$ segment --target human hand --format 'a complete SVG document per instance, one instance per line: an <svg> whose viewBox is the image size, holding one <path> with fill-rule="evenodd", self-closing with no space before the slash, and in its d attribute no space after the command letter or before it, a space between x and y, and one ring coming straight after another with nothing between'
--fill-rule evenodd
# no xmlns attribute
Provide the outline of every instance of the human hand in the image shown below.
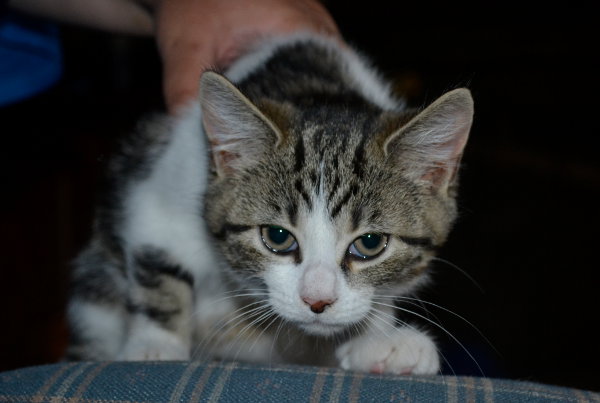
<svg viewBox="0 0 600 403"><path fill-rule="evenodd" d="M337 26L325 8L316 0L158 0L156 4L156 37L163 64L163 88L167 107L170 113L174 113L177 109L197 96L199 79L202 72L210 68L222 69L228 66L259 38L301 31L309 31L341 39Z"/></svg>

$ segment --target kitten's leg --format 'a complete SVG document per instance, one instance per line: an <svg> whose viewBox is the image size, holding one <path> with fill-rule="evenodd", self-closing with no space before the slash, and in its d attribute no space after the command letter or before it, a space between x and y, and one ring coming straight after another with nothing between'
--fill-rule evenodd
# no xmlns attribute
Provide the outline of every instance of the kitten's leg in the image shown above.
<svg viewBox="0 0 600 403"><path fill-rule="evenodd" d="M66 360L110 360L116 357L123 341L127 317L125 306L125 293L127 282L124 276L123 264L109 248L96 240L78 257L72 274L71 295L67 311L70 329L70 339L66 354Z"/></svg>
<svg viewBox="0 0 600 403"><path fill-rule="evenodd" d="M120 350L125 331L125 321L126 313L122 307L115 304L105 303L78 298L74 298L69 302L68 314L70 321L70 340L65 359L72 360L107 360L114 359Z"/></svg>
<svg viewBox="0 0 600 403"><path fill-rule="evenodd" d="M410 374L436 374L440 368L439 355L435 344L430 336L414 328L406 326L395 327L393 323L387 323L382 320L371 324L370 328L362 335L342 344L335 352L342 369L379 373Z"/></svg>
<svg viewBox="0 0 600 403"><path fill-rule="evenodd" d="M145 248L140 252L134 255L133 271L127 308L130 314L129 328L124 345L118 356L121 360L186 360L190 359L191 327L193 296L193 277L179 266L168 261L163 253L155 249Z"/></svg>

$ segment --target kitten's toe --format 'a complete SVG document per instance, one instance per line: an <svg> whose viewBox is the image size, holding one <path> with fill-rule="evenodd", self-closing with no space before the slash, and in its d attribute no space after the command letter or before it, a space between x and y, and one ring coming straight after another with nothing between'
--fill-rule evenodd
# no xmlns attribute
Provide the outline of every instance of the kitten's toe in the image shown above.
<svg viewBox="0 0 600 403"><path fill-rule="evenodd" d="M179 346L169 346L161 345L163 346L151 345L139 345L135 347L129 347L123 350L118 359L126 361L180 361L189 360L189 354L186 350Z"/></svg>
<svg viewBox="0 0 600 403"><path fill-rule="evenodd" d="M177 337L166 333L160 334L158 333L149 332L134 338L130 338L125 344L121 352L118 357L118 360L131 361L172 361L189 360L190 356L189 347Z"/></svg>
<svg viewBox="0 0 600 403"><path fill-rule="evenodd" d="M391 348L391 352L384 362L385 372L404 375L412 374L417 375L436 374L439 370L440 366L438 353L435 344L426 336L416 333L411 337L405 338L396 342Z"/></svg>

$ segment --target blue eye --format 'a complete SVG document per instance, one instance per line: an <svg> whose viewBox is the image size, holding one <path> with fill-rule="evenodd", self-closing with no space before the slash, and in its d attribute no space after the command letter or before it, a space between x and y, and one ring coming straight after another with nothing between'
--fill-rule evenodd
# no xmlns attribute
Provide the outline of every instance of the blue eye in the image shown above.
<svg viewBox="0 0 600 403"><path fill-rule="evenodd" d="M389 235L374 233L368 233L362 235L353 241L353 242L348 249L348 253L356 257L366 260L376 257L386 248L389 240Z"/></svg>
<svg viewBox="0 0 600 403"><path fill-rule="evenodd" d="M273 225L264 225L260 227L262 241L268 249L275 253L285 253L295 251L298 247L298 243L292 234L287 230L279 226Z"/></svg>

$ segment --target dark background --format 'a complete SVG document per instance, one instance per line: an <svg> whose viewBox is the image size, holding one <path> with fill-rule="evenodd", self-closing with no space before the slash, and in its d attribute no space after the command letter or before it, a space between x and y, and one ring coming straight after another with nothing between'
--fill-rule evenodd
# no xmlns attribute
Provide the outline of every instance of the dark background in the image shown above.
<svg viewBox="0 0 600 403"><path fill-rule="evenodd" d="M597 328L600 284L597 233L600 229L600 187L598 93L600 88L596 10L579 5L529 10L503 3L479 9L376 1L356 4L334 0L326 3L348 41L363 50L414 106L423 106L451 88L466 86L472 90L477 112L461 175L460 220L440 257L452 263L435 262L435 282L421 296L460 315L480 330L440 308L430 308L431 314L474 355L485 375L531 380L600 391L600 333ZM0 109L2 140L0 168L2 191L0 218L2 331L0 335L0 370L57 361L63 351L67 333L64 317L69 263L89 237L95 188L116 142L132 129L138 119L149 112L161 110L160 66L152 40L116 36L73 27L62 27L66 74L54 89L26 102ZM481 371L456 341L434 327L449 363L446 373L481 375Z"/></svg>

